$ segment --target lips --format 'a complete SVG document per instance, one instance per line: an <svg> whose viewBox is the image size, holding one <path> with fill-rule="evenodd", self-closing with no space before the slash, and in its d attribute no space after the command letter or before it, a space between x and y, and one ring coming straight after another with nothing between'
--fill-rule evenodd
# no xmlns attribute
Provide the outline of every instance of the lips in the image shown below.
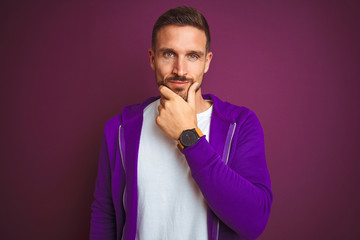
<svg viewBox="0 0 360 240"><path fill-rule="evenodd" d="M189 83L188 81L180 81L172 80L167 82L175 85L181 86L185 85Z"/></svg>

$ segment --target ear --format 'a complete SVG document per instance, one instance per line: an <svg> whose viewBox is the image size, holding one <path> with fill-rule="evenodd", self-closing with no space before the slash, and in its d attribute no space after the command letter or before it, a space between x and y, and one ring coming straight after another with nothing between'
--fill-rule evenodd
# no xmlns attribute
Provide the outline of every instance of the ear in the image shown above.
<svg viewBox="0 0 360 240"><path fill-rule="evenodd" d="M153 70L155 69L154 63L155 55L154 51L153 51L151 47L149 50L149 53L150 65Z"/></svg>
<svg viewBox="0 0 360 240"><path fill-rule="evenodd" d="M214 53L210 52L208 53L207 53L205 61L205 66L204 73L206 73L209 69L210 63L212 59L213 54Z"/></svg>

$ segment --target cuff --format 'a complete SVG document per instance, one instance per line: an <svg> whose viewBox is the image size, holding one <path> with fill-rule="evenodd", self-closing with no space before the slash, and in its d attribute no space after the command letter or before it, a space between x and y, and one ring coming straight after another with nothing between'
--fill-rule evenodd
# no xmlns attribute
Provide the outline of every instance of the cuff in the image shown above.
<svg viewBox="0 0 360 240"><path fill-rule="evenodd" d="M213 162L217 155L215 151L208 141L206 140L205 135L199 139L197 143L192 146L185 149L182 152L184 155L192 172L192 174L196 174L198 172L202 169L209 165Z"/></svg>

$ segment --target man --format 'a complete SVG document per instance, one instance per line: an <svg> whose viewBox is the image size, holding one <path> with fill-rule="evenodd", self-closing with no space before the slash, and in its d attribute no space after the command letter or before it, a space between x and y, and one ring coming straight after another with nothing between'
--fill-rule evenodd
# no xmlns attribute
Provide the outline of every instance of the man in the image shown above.
<svg viewBox="0 0 360 240"><path fill-rule="evenodd" d="M209 28L205 19L197 10L189 7L178 7L165 12L155 23L152 35L152 47L149 51L150 61L159 88L160 98L151 98L140 104L125 107L121 114L106 122L100 157L99 169L92 212L90 239L99 239L255 239L263 232L269 216L272 199L269 176L266 164L262 128L254 113L243 107L238 107L222 101L212 95L201 95L201 86L204 74L208 71L212 57L210 50L210 37Z"/></svg>

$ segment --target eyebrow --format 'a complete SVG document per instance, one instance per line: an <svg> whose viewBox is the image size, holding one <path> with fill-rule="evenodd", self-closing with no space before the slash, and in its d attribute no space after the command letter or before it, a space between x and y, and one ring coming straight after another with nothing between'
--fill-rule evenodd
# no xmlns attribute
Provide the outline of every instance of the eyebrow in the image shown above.
<svg viewBox="0 0 360 240"><path fill-rule="evenodd" d="M187 54L196 54L201 57L205 55L203 51L189 50L191 51L187 51ZM159 52L172 52L176 53L176 51L174 49L170 48L161 48L160 47Z"/></svg>

